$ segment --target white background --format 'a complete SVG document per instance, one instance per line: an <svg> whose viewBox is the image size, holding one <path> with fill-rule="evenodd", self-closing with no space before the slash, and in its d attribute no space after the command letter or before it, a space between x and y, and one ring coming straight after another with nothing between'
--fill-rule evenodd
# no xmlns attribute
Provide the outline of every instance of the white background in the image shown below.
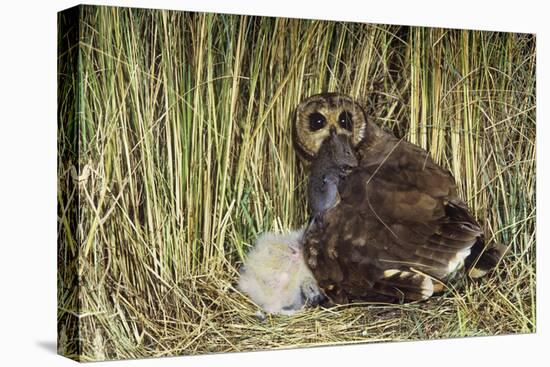
<svg viewBox="0 0 550 367"><path fill-rule="evenodd" d="M0 12L0 185L0 366L63 366L76 364L55 354L56 326L56 12L78 3L73 1L46 1L36 2L12 0L4 3ZM548 152L548 109L545 104L549 102L549 32L550 14L542 1L429 1L408 0L350 1L346 0L320 1L277 0L268 2L237 0L228 1L198 0L174 1L92 1L101 4L312 18L537 33L537 147L539 151L537 179L538 214L537 293L538 307L537 334L421 342L390 343L271 352L240 353L101 363L93 365L134 366L201 366L304 365L335 365L356 364L362 366L452 366L457 365L532 366L550 362L548 322L548 228L545 223L548 213Z"/></svg>

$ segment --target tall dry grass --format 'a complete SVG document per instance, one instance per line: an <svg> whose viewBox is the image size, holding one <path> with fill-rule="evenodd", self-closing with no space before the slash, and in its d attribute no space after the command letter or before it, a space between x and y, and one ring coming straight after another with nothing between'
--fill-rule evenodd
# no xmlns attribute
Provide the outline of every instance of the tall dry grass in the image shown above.
<svg viewBox="0 0 550 367"><path fill-rule="evenodd" d="M420 28L276 18L191 13L137 9L83 6L60 15L59 50L59 352L82 361L265 349L386 340L404 340L535 331L535 38L531 35ZM291 113L302 98L325 90L351 94L367 107L371 121L427 149L437 161L454 173L462 194L486 229L489 238L508 244L510 249L500 268L479 282L465 281L444 295L422 303L392 306L359 304L328 309L311 309L291 317L269 317L263 323L255 317L256 306L233 288L240 263L256 237L264 231L288 231L306 222L304 172L291 145Z"/></svg>

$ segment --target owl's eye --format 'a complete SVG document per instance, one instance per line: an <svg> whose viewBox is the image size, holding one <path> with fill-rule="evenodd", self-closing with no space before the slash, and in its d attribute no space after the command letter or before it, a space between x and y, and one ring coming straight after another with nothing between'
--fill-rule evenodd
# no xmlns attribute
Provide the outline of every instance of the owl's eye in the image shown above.
<svg viewBox="0 0 550 367"><path fill-rule="evenodd" d="M350 112L346 111L342 111L338 117L338 121L341 127L347 130L352 131L353 124L352 115Z"/></svg>
<svg viewBox="0 0 550 367"><path fill-rule="evenodd" d="M311 131L316 131L322 129L326 124L326 118L320 113L315 112L309 115L309 127Z"/></svg>

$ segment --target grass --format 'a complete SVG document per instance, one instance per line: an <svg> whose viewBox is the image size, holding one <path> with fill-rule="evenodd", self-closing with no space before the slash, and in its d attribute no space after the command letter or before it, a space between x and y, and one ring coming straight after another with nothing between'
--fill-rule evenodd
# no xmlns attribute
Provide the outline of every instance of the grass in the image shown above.
<svg viewBox="0 0 550 367"><path fill-rule="evenodd" d="M59 237L58 320L60 353L83 361L296 347L333 344L535 332L536 328L535 295L535 38L531 35L274 18L83 6L60 16L59 49ZM330 309L311 309L291 317L269 317L263 323L255 317L257 307L234 288L240 264L257 236L264 231L288 231L306 223L305 170L295 156L290 133L292 111L302 98L323 91L346 92L366 105L371 121L427 149L437 162L453 171L461 193L485 228L488 238L509 245L508 253L498 269L480 281L462 281L443 295L422 303L402 305L353 304Z"/></svg>

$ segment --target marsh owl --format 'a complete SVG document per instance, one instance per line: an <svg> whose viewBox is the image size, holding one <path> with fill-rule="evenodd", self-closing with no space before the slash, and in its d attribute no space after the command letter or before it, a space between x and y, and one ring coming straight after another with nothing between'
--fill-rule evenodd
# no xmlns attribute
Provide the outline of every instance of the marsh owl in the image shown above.
<svg viewBox="0 0 550 367"><path fill-rule="evenodd" d="M290 315L306 306L311 306L320 303L324 298L311 272L304 261L302 240L303 228L286 234L274 233L266 233L259 237L249 252L241 269L237 288L244 293L267 313Z"/></svg>
<svg viewBox="0 0 550 367"><path fill-rule="evenodd" d="M355 300L397 302L423 300L444 289L445 284L460 270L466 269L472 277L482 276L500 260L505 248L501 245L485 246L483 232L462 199L458 196L454 178L450 172L434 162L426 151L387 132L369 121L361 105L348 96L336 93L326 93L312 96L302 101L296 109L293 127L293 141L298 154L306 163L314 161L322 144L333 132L349 137L359 163L344 180L338 183L339 203L322 213L322 221L311 221L302 238L305 261L329 301L334 304L346 303Z"/></svg>

